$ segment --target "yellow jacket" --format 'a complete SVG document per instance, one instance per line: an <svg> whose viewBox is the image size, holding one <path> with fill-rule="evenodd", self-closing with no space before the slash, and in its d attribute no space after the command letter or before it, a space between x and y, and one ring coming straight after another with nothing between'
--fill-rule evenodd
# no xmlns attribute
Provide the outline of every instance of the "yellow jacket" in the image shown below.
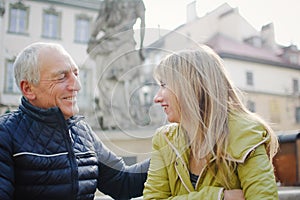
<svg viewBox="0 0 300 200"><path fill-rule="evenodd" d="M158 129L152 140L153 145L153 149L148 176L145 186L143 195L143 199L185 199L216 200L221 199L224 189L224 185L218 181L218 173L214 176L212 172L206 167L201 171L195 190L192 185L189 174L189 157L190 151L187 144L186 137L179 129L178 124L170 124ZM273 168L266 153L265 144L269 142L270 137L261 125L242 120L242 118L236 119L231 118L229 121L229 141L228 152L231 156L230 160L234 162L238 163L236 169L232 169L229 189L242 189L246 200L274 200L278 199L278 193ZM214 166L215 158L211 158L210 163Z"/></svg>

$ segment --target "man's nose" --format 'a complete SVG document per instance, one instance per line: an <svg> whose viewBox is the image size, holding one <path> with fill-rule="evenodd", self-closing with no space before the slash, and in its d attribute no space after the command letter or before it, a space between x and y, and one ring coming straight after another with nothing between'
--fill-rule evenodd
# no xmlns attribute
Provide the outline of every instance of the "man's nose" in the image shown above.
<svg viewBox="0 0 300 200"><path fill-rule="evenodd" d="M70 80L68 86L68 87L70 90L79 91L81 88L81 83L78 75L76 75L72 73L71 77L70 75Z"/></svg>

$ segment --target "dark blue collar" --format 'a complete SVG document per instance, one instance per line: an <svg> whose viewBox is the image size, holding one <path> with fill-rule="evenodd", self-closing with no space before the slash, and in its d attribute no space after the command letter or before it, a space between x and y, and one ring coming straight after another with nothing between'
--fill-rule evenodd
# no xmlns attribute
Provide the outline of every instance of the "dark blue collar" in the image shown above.
<svg viewBox="0 0 300 200"><path fill-rule="evenodd" d="M21 105L20 103L19 109L30 116L32 118L38 121L41 121L48 124L56 123L54 124L61 123L65 123L69 125L74 123L77 121L78 121L84 117L80 116L74 116L66 120L64 118L63 114L59 108L57 107L53 107L48 109L44 109L34 106L23 96L21 100Z"/></svg>

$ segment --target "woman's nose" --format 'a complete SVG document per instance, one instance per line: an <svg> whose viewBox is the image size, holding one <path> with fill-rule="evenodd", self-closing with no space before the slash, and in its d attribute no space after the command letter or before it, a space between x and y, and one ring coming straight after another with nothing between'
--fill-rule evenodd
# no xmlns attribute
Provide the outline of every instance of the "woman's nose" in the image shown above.
<svg viewBox="0 0 300 200"><path fill-rule="evenodd" d="M159 91L158 92L154 97L153 99L155 103L159 103L162 102L162 98Z"/></svg>

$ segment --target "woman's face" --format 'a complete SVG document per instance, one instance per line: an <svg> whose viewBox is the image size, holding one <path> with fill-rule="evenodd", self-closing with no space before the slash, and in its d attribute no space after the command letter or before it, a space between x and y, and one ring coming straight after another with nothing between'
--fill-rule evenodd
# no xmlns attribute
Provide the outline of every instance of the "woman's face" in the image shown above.
<svg viewBox="0 0 300 200"><path fill-rule="evenodd" d="M154 98L154 102L156 103L160 103L160 104L164 110L165 114L166 113L168 121L170 122L174 122L179 123L180 121L180 111L178 102L177 98L175 94L165 83L161 82L160 83L160 87L157 93Z"/></svg>

